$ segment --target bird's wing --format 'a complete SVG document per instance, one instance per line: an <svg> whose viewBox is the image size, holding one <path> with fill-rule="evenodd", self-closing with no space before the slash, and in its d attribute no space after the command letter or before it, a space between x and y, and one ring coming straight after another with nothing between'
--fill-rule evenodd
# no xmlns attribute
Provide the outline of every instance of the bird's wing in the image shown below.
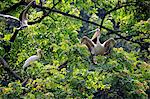
<svg viewBox="0 0 150 99"><path fill-rule="evenodd" d="M25 8L21 13L19 17L20 21L24 21L28 19L27 17L27 13L30 7L30 5L36 0L32 0Z"/></svg>
<svg viewBox="0 0 150 99"><path fill-rule="evenodd" d="M91 52L93 47L94 49L94 45L95 46L93 41L86 36L84 36L81 41L81 43L85 44L88 48Z"/></svg>
<svg viewBox="0 0 150 99"><path fill-rule="evenodd" d="M105 48L105 54L109 52L110 48L114 46L115 42L116 41L112 38L111 38L107 40L103 43L103 44Z"/></svg>
<svg viewBox="0 0 150 99"><path fill-rule="evenodd" d="M40 58L36 55L32 55L34 56L29 57L25 62L23 66L23 68L25 68L29 66L31 62L33 62L39 59Z"/></svg>
<svg viewBox="0 0 150 99"><path fill-rule="evenodd" d="M113 46L115 44L115 40L112 38L111 38L107 40L103 43L104 47L111 46Z"/></svg>
<svg viewBox="0 0 150 99"><path fill-rule="evenodd" d="M18 18L8 15L0 14L0 17L3 17L15 20L20 21Z"/></svg>

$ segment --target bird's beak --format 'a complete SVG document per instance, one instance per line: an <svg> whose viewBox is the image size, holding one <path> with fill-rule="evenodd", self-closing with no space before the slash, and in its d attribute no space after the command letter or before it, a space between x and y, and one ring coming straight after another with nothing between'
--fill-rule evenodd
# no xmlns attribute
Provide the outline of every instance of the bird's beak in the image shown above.
<svg viewBox="0 0 150 99"><path fill-rule="evenodd" d="M89 33L96 32L98 30L96 29L94 30L87 32Z"/></svg>
<svg viewBox="0 0 150 99"><path fill-rule="evenodd" d="M96 37L100 35L100 32L98 31L96 31Z"/></svg>
<svg viewBox="0 0 150 99"><path fill-rule="evenodd" d="M94 34L92 38L92 40L96 38L100 35L100 31L96 30L96 32Z"/></svg>

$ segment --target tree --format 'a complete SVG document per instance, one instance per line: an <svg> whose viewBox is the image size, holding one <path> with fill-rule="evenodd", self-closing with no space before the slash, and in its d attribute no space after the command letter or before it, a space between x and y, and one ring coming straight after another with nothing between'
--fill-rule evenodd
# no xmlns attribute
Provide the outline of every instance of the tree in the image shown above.
<svg viewBox="0 0 150 99"><path fill-rule="evenodd" d="M77 0L73 1L69 0L46 0L41 7L38 0L35 2L29 10L29 16L28 27L18 31L14 28L17 26L17 22L1 17L0 18L0 41L1 39L0 54L1 58L0 65L0 96L3 98L13 98L17 97L22 98L42 98L46 97L61 98L109 98L138 98L146 98L150 97L149 87L150 85L150 59L149 55L150 49L150 6L149 8L150 2L147 0L125 0L127 1L119 0L109 0L105 1L97 0ZM85 35L91 37L93 34L88 31L98 28L97 27L101 29L102 36L100 40L102 42L111 37L113 37L117 42L110 54L105 56L97 56L98 65L94 65L91 60L90 53L86 47L80 43L80 39ZM5 1L0 1L0 14L8 14L17 17L23 9L28 3L26 0L9 0ZM41 48L44 52L44 56L38 61L31 63L31 66L27 68L26 73L22 68L25 60L36 53L36 48Z"/></svg>

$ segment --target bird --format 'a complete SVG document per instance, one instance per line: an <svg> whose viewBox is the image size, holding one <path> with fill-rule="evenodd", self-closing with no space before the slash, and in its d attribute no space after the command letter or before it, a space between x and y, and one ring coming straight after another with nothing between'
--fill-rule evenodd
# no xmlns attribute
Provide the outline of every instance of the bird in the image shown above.
<svg viewBox="0 0 150 99"><path fill-rule="evenodd" d="M31 63L40 59L43 54L43 51L41 49L37 49L37 55L34 55L28 58L25 62L23 66L23 70L25 70Z"/></svg>
<svg viewBox="0 0 150 99"><path fill-rule="evenodd" d="M28 26L28 22L27 13L29 9L31 4L36 1L32 0L25 8L21 13L19 17L19 18L14 17L14 16L2 14L0 14L0 17L3 17L7 19L10 19L18 21L20 24L19 23L19 28L16 29L18 30L22 29Z"/></svg>
<svg viewBox="0 0 150 99"><path fill-rule="evenodd" d="M91 39L86 36L83 36L82 40L81 38L81 43L86 45L91 53L93 57L93 61L96 65L97 63L95 57L96 56L101 55L105 55L109 53L111 47L112 48L114 46L115 42L116 41L112 38L110 38L103 43L102 44L99 40L100 36L100 29L96 29L96 31Z"/></svg>

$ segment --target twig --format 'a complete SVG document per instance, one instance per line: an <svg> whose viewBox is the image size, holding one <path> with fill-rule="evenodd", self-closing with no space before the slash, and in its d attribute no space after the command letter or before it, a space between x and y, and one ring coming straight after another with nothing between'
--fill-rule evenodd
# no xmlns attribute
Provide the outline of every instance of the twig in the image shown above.
<svg viewBox="0 0 150 99"><path fill-rule="evenodd" d="M60 10L53 9L46 7L42 7L38 5L33 5L33 7L35 7L40 8L44 10L44 9L47 10L51 10L53 12L64 15L65 16L71 17L85 22L88 23L98 26L101 26L99 24L85 19L79 17L74 15L63 12L59 11ZM111 32L121 32L119 31L115 31L103 26L101 27ZM30 21L29 24L31 24Z"/></svg>
<svg viewBox="0 0 150 99"><path fill-rule="evenodd" d="M29 79L30 78L26 78L22 83L22 86L25 87Z"/></svg>
<svg viewBox="0 0 150 99"><path fill-rule="evenodd" d="M7 13L11 11L16 9L17 7L23 4L22 0L21 1L13 5L6 9L2 11L0 11L0 13L6 14Z"/></svg>
<svg viewBox="0 0 150 99"><path fill-rule="evenodd" d="M50 11L45 14L38 20L34 22L29 22L29 25L35 24L41 22L42 20L43 19L51 13L51 10L48 10ZM15 42L14 41L19 31L17 28L14 33L10 39L9 41L11 42ZM53 6L51 9L52 9L59 3L60 3L61 0L59 1L55 4Z"/></svg>
<svg viewBox="0 0 150 99"><path fill-rule="evenodd" d="M66 67L68 62L68 60L66 61L61 65L58 67L58 70L60 70Z"/></svg>
<svg viewBox="0 0 150 99"><path fill-rule="evenodd" d="M49 12L43 14L43 15L39 20L32 22L28 22L29 25L33 25L34 24L39 23L47 16L53 11L51 10L47 11ZM50 9L54 9L56 5L60 3L62 1L60 0L55 4L54 4L52 8ZM41 5L41 7L42 7L42 6ZM44 10L44 9L43 8L43 10Z"/></svg>
<svg viewBox="0 0 150 99"><path fill-rule="evenodd" d="M106 16L112 12L122 8L128 6L132 6L134 4L132 3L136 4L138 2L128 2L129 4L124 5L117 7L116 7L105 13L105 14L102 19L100 26L100 31L102 27L103 29L102 25L103 27L104 18L105 20Z"/></svg>

